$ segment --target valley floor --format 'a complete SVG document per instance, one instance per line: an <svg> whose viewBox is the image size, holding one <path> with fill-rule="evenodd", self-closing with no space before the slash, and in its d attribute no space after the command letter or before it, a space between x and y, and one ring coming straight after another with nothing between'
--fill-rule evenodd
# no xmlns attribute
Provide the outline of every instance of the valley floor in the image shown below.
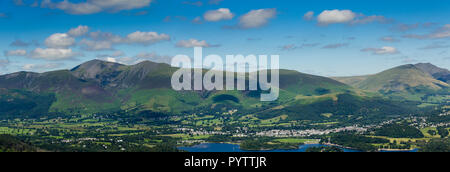
<svg viewBox="0 0 450 172"><path fill-rule="evenodd" d="M282 116L271 119L261 120L251 116L236 116L230 115L226 117L190 115L148 119L126 116L122 114L102 114L88 115L58 116L36 119L7 119L0 121L0 134L6 134L18 137L29 143L38 147L43 150L54 151L92 151L97 152L110 151L114 152L125 151L178 151L176 147L197 145L203 143L230 143L239 144L243 150L297 149L301 144L321 143L333 146L346 147L365 151L408 150L420 148L432 140L443 138L448 138L448 131L450 127L450 121L446 121L432 122L433 117L448 119L449 112L445 111L443 113L431 115L430 117L414 117L414 116L395 118L374 124L342 124L338 121L324 121L320 123L303 121L285 121ZM383 126L391 126L396 127L410 127L402 130L418 130L407 137L401 137L403 133L395 133L397 128L384 129ZM408 126L403 126L406 122Z"/></svg>

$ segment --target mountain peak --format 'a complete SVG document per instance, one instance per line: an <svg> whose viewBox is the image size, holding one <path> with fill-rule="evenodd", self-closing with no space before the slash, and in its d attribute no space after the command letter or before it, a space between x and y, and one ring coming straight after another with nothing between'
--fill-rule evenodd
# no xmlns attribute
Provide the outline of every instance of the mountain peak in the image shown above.
<svg viewBox="0 0 450 172"><path fill-rule="evenodd" d="M118 71L119 67L126 66L118 63L109 62L100 60L95 59L97 60L92 60L84 63L76 67L71 70L72 74L77 77L83 79L98 79L100 78L102 74Z"/></svg>
<svg viewBox="0 0 450 172"><path fill-rule="evenodd" d="M442 68L440 68L430 63L419 63L415 65L417 67L423 71L432 75L438 73L450 73L449 70Z"/></svg>
<svg viewBox="0 0 450 172"><path fill-rule="evenodd" d="M415 65L415 66L424 72L427 73L432 76L436 79L445 82L450 83L450 72L448 69L440 68L430 63L419 63Z"/></svg>
<svg viewBox="0 0 450 172"><path fill-rule="evenodd" d="M407 92L415 89L410 88L425 88L433 90L438 90L444 87L448 87L448 84L439 79L433 75L434 71L441 71L442 69L435 66L429 63L415 64L417 65L409 64L400 66L392 68L376 74L368 76L356 78L355 77L339 78L342 82L346 83L361 89L369 90L373 91L392 92Z"/></svg>
<svg viewBox="0 0 450 172"><path fill-rule="evenodd" d="M414 65L417 65L415 66L425 65L432 66L436 66L430 63L418 63Z"/></svg>
<svg viewBox="0 0 450 172"><path fill-rule="evenodd" d="M415 65L411 64L405 64L407 65L403 65L393 68L394 69L398 68L401 69L417 69L417 67Z"/></svg>

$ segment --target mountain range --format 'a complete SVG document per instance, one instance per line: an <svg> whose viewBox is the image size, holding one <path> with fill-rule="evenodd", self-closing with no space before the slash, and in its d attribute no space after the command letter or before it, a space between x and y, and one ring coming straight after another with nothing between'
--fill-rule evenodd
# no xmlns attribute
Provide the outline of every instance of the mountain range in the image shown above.
<svg viewBox="0 0 450 172"><path fill-rule="evenodd" d="M431 96L437 95L439 97L448 97L450 80L449 81L450 71L446 69L440 68L429 63L421 63L413 65L405 65L393 68L373 75L350 77L341 77L333 78L341 82L360 89L365 90L382 93L385 95L392 97L400 97L408 100L423 101L430 101L426 100Z"/></svg>
<svg viewBox="0 0 450 172"><path fill-rule="evenodd" d="M403 101L410 101L440 103L448 103L449 97L449 80L450 72L446 69L439 68L431 64L403 65L374 75L351 77L330 78L306 74L290 70L280 70L280 98L275 102L259 102L259 91L176 91L171 88L171 76L178 69L167 64L145 61L131 66L98 60L93 60L82 64L70 70L49 71L44 73L20 72L0 76L0 114L4 116L11 116L24 115L38 116L50 113L92 113L121 111L132 111L138 113L148 111L171 113L177 113L207 111L213 111L230 108L235 108L245 111L254 111L262 118L268 118L279 115L287 115L293 119L305 119L324 118L324 114L344 115L365 114L384 107L393 113L404 113L408 108L396 103Z"/></svg>

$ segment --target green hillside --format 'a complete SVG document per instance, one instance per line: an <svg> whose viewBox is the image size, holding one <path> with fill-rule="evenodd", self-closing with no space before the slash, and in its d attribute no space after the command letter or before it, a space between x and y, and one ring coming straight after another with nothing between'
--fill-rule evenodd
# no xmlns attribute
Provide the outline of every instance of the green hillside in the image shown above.
<svg viewBox="0 0 450 172"><path fill-rule="evenodd" d="M296 71L286 70L280 70L280 88L292 93L309 96L314 95L321 95L333 93L338 92L342 92L351 89L349 86L331 79L329 78L300 73Z"/></svg>
<svg viewBox="0 0 450 172"><path fill-rule="evenodd" d="M0 76L0 88L7 90L21 90L40 95L45 94L53 94L55 99L48 110L52 112L83 112L88 113L123 110L146 110L177 113L202 109L215 108L221 105L247 110L267 106L273 106L294 100L298 96L317 96L352 91L349 86L328 78L310 75L288 70L280 70L280 99L276 102L266 103L259 101L260 91L175 91L171 89L171 76L179 68L173 68L167 64L145 61L138 64L129 66L97 60L93 60L82 64L70 70L65 70L42 73L34 73L22 72ZM235 101L222 100L224 96L230 98Z"/></svg>
<svg viewBox="0 0 450 172"><path fill-rule="evenodd" d="M448 86L448 84L437 80L428 74L422 71L418 68L413 65L406 65L387 70L382 72L375 75L370 76L366 79L356 84L357 87L362 89L374 91L394 92L403 91L409 91L411 88L423 86L432 90L438 90Z"/></svg>
<svg viewBox="0 0 450 172"><path fill-rule="evenodd" d="M421 63L414 65L423 71L429 74L434 78L441 81L446 82L449 84L450 84L450 72L448 69L440 68L432 64L428 63Z"/></svg>
<svg viewBox="0 0 450 172"><path fill-rule="evenodd" d="M418 101L433 102L447 102L449 94L449 84L435 78L428 72L414 65L405 65L390 69L374 75L353 77L348 77L334 78L337 80L363 90L378 92L388 96L392 98ZM420 63L418 66L422 66Z"/></svg>
<svg viewBox="0 0 450 172"><path fill-rule="evenodd" d="M258 117L263 119L286 115L292 119L317 119L330 118L330 113L332 118L338 118L346 116L358 116L370 114L377 114L382 115L406 113L405 109L415 110L411 106L395 105L405 100L443 102L448 94L448 84L435 79L429 74L412 65L402 66L385 71L375 75L350 78L337 78L338 81L329 78L311 75L289 70L280 70L280 95L278 100L273 102L260 102L261 90L251 91L176 91L171 88L171 76L178 69L166 64L146 61L138 64L129 66L97 60L93 60L82 64L70 70L64 70L41 73L35 73L21 72L0 76L0 101L4 102L0 108L1 115L30 115L39 116L48 112L75 113L86 113L113 112L123 110L138 113L148 111L171 113L191 113L213 111L218 112L229 109L235 109L249 113L257 112ZM396 99L390 100L379 97L383 94Z"/></svg>
<svg viewBox="0 0 450 172"><path fill-rule="evenodd" d="M29 116L37 116L45 114L49 111L50 107L56 100L54 94L37 94L29 91L17 90L9 90L0 88L0 113L2 117L6 117Z"/></svg>

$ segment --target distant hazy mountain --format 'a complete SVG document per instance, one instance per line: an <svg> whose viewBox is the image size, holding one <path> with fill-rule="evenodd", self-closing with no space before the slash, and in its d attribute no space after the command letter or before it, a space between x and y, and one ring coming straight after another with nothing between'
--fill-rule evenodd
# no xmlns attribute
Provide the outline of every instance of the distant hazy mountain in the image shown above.
<svg viewBox="0 0 450 172"><path fill-rule="evenodd" d="M424 96L428 96L432 94L443 94L444 98L448 94L449 86L446 79L448 76L448 70L437 67L431 64L419 64L415 65L404 65L387 70L374 75L350 77L333 78L339 81L360 89L379 92L388 95L400 96L412 100L424 100Z"/></svg>

